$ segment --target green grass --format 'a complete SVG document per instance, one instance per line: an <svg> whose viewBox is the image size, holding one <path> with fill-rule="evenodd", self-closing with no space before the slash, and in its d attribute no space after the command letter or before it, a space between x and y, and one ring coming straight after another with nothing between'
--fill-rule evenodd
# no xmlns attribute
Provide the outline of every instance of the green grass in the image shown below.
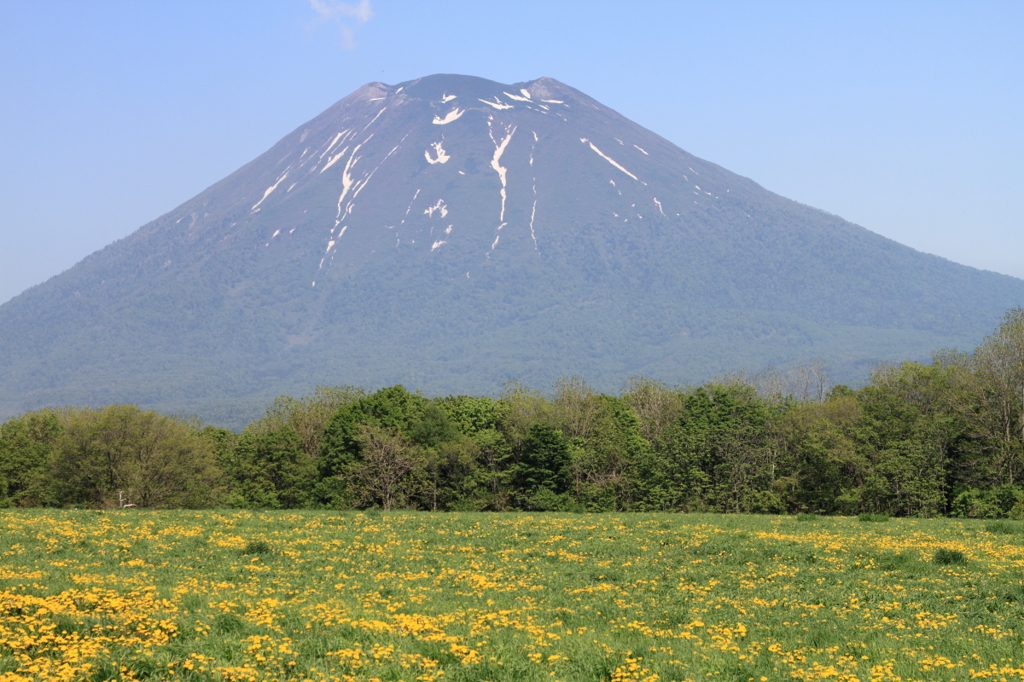
<svg viewBox="0 0 1024 682"><path fill-rule="evenodd" d="M1017 522L1002 520L997 520L984 523L984 528L986 532L1001 535L1016 535L1021 533L1024 528Z"/></svg>
<svg viewBox="0 0 1024 682"><path fill-rule="evenodd" d="M1024 620L1024 549L983 521L895 519L881 525L852 518L641 514L477 514L278 512L61 512L0 511L0 671L40 680L59 679L58 666L70 665L69 679L300 680L608 681L797 679L924 680L970 679L972 670L1019 680L1023 659L1021 624Z"/></svg>

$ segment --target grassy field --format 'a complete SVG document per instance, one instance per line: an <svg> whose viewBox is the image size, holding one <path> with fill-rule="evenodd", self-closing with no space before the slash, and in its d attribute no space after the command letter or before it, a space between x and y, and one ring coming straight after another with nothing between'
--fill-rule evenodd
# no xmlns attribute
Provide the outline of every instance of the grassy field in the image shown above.
<svg viewBox="0 0 1024 682"><path fill-rule="evenodd" d="M1024 680L1024 534L1013 522L700 515L473 514L282 512L7 511L0 512L0 680L441 680L592 681L717 680Z"/></svg>

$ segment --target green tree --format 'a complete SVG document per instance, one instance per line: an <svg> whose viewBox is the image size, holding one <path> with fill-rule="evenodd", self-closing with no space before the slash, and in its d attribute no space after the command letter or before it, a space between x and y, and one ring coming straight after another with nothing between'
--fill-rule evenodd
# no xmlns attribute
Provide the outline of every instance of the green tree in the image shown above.
<svg viewBox="0 0 1024 682"><path fill-rule="evenodd" d="M588 439L592 433L602 408L597 395L585 380L575 375L570 377L563 377L555 381L551 409L554 423L568 439Z"/></svg>
<svg viewBox="0 0 1024 682"><path fill-rule="evenodd" d="M660 502L676 508L701 509L729 512L756 511L778 511L782 505L772 486L781 454L770 436L772 411L761 399L753 387L745 384L711 384L697 389L685 398L681 417L662 439L660 445L662 463L666 470L659 487Z"/></svg>
<svg viewBox="0 0 1024 682"><path fill-rule="evenodd" d="M1015 308L1007 312L999 328L970 354L943 352L938 355L937 362L953 377L954 385L948 395L956 415L969 427L970 445L957 467L966 484L986 488L1021 485L1024 474L1024 308Z"/></svg>
<svg viewBox="0 0 1024 682"><path fill-rule="evenodd" d="M309 507L313 487L316 481L316 467L314 459L305 451L301 437L289 427L285 426L277 430L261 434L243 433L232 451L222 459L222 465L232 480L232 487L228 502L233 506L245 508L283 509Z"/></svg>
<svg viewBox="0 0 1024 682"><path fill-rule="evenodd" d="M870 474L870 461L865 455L857 438L857 428L862 416L861 405L852 392L840 391L835 396L822 403L810 403L796 406L782 416L779 427L787 456L773 486L782 499L788 511L828 514L840 512L854 513L860 510L864 485Z"/></svg>
<svg viewBox="0 0 1024 682"><path fill-rule="evenodd" d="M486 485L488 478L480 468L480 451L474 439L468 436L462 436L456 440L449 440L430 448L421 448L419 452L420 467L417 472L422 481L414 487L418 490L419 507L433 511L445 510L476 511L486 509L490 501Z"/></svg>
<svg viewBox="0 0 1024 682"><path fill-rule="evenodd" d="M571 481L570 466L572 457L569 442L561 432L552 426L540 424L530 426L522 444L519 460L514 470L514 483L516 490L522 497L522 504L527 508L541 511L558 509L565 505L566 500L565 495L569 489Z"/></svg>
<svg viewBox="0 0 1024 682"><path fill-rule="evenodd" d="M363 447L367 443L362 427L373 426L408 440L415 426L423 422L424 409L431 403L426 398L408 392L401 384L383 389L339 408L328 421L318 461L319 479L314 495L321 505L335 508L351 506L358 503L360 496L350 485L350 474L364 459ZM424 438L429 431L428 425L423 425Z"/></svg>
<svg viewBox="0 0 1024 682"><path fill-rule="evenodd" d="M857 437L865 455L870 461L870 475L864 483L864 511L882 512L894 515L934 515L943 512L947 504L948 481L951 461L962 440L965 424L949 410L948 398L955 389L952 375L939 364L926 365L906 362L879 368L872 376L871 383L856 394L863 410Z"/></svg>
<svg viewBox="0 0 1024 682"><path fill-rule="evenodd" d="M502 404L501 410L502 418L499 427L514 457L518 457L532 426L540 424L552 424L550 403L537 391L529 389L519 382L506 382L500 399Z"/></svg>
<svg viewBox="0 0 1024 682"><path fill-rule="evenodd" d="M215 462L210 442L199 435L197 423L138 409L135 405L113 405L98 410L86 409L70 412L57 446L53 465L61 503L113 507L126 499L140 507L189 508L208 506L216 503L221 483L221 473Z"/></svg>
<svg viewBox="0 0 1024 682"><path fill-rule="evenodd" d="M447 503L450 508L502 511L510 507L511 501L511 469L513 462L513 453L505 431L513 432L517 429L509 425L510 402L504 399L498 401L488 397L456 396L440 400L440 404L471 443L463 441L452 447L460 452L457 457L450 449L441 455L449 460L445 466L454 471L464 472L456 487L459 492L453 494L453 500ZM470 472L466 458L472 458L473 464Z"/></svg>
<svg viewBox="0 0 1024 682"><path fill-rule="evenodd" d="M4 423L0 428L0 506L47 506L58 504L56 482L52 474L52 467L55 450L64 429L59 413L49 410L28 413Z"/></svg>
<svg viewBox="0 0 1024 682"><path fill-rule="evenodd" d="M602 395L594 398L598 409L592 425L590 437L584 440L575 448L572 466L575 493L584 508L596 511L618 511L630 509L637 503L640 489L638 483L646 461L651 455L651 445L641 436L641 423L626 399Z"/></svg>
<svg viewBox="0 0 1024 682"><path fill-rule="evenodd" d="M442 406L435 401L431 401L424 405L420 417L412 422L409 429L409 435L412 441L426 448L436 447L440 444L457 440L460 435L459 427L456 422L452 420Z"/></svg>

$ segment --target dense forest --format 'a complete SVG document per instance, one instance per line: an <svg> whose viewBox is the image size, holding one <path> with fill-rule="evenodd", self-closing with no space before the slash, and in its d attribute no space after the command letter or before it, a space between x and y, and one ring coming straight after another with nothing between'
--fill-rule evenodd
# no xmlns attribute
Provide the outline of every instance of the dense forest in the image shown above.
<svg viewBox="0 0 1024 682"><path fill-rule="evenodd" d="M321 387L305 398L281 397L240 434L130 405L37 410L0 425L0 506L202 508L405 508L426 510L697 511L1024 518L1024 309L1009 310L999 328L971 353L939 351L930 364L908 362L877 367L865 388L830 387L824 366L817 364L751 376L731 375L697 387L674 388L646 378L631 379L618 397L595 392L578 376L557 380L548 395L511 382L499 397L454 396L429 399L398 385L372 392L350 387Z"/></svg>

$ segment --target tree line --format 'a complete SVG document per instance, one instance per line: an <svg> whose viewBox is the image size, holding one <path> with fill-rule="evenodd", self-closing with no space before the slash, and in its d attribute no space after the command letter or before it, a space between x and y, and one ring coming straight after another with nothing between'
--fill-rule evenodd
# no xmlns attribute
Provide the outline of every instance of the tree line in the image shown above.
<svg viewBox="0 0 1024 682"><path fill-rule="evenodd" d="M398 385L372 392L350 387L320 387L306 398L281 397L240 434L128 405L37 410L0 425L0 506L204 508L402 508L428 510L693 511L994 517L1024 517L1024 309L1009 310L998 329L972 352L939 351L930 364L907 362L877 367L864 388L832 387L820 362L792 370L728 376L697 387L671 387L647 378L630 379L619 396L598 393L578 376L557 380L548 395L511 382L497 398L460 395L429 399Z"/></svg>

